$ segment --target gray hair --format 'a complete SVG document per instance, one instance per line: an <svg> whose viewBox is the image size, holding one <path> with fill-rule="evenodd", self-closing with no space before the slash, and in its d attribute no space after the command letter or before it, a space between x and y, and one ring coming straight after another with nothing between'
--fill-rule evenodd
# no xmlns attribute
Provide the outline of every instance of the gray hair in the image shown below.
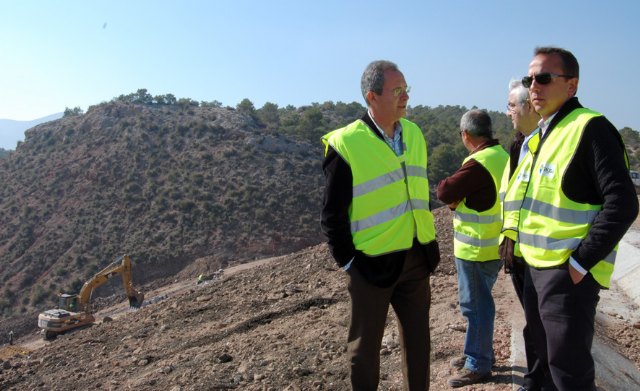
<svg viewBox="0 0 640 391"><path fill-rule="evenodd" d="M367 99L367 93L371 91L379 95L383 93L384 79L384 72L388 70L396 71L400 72L396 64L392 62L384 60L378 60L370 63L366 68L362 75L361 82L361 88L362 94L368 106L369 102Z"/></svg>
<svg viewBox="0 0 640 391"><path fill-rule="evenodd" d="M522 81L516 79L512 79L509 84L509 93L516 91L515 92L518 103L523 104L529 99L529 92L527 88L523 86Z"/></svg>
<svg viewBox="0 0 640 391"><path fill-rule="evenodd" d="M486 110L473 109L466 112L462 117L460 123L460 129L466 131L470 136L476 137L493 138L492 122L490 117Z"/></svg>

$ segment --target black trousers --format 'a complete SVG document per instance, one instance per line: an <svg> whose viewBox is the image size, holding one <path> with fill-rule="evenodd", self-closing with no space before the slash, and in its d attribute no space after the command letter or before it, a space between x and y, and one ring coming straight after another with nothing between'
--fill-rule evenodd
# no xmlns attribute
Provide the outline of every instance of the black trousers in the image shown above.
<svg viewBox="0 0 640 391"><path fill-rule="evenodd" d="M389 306L393 307L398 319L405 389L412 391L425 391L429 389L430 373L430 342L429 319L430 297L429 272L424 254L418 246L414 245L406 254L403 269L397 281L388 288L380 288L368 282L355 267L348 269L349 277L349 291L351 299L351 319L348 336L348 354L350 358L352 390L360 391L374 391L378 388L380 367L380 352Z"/></svg>
<svg viewBox="0 0 640 391"><path fill-rule="evenodd" d="M579 284L573 284L567 268L567 263L558 268L548 269L538 269L528 266L525 270L524 293L524 303L526 320L534 339L534 344L540 360L548 363L549 374L542 389L566 391L595 391L595 370L591 350L594 333L595 310L599 299L600 287L589 272Z"/></svg>
<svg viewBox="0 0 640 391"><path fill-rule="evenodd" d="M548 367L539 360L535 347L533 338L530 327L525 323L523 330L524 345L527 365L527 373L524 374L523 386L533 390L538 390L544 382L545 376L545 372L548 372ZM526 262L517 256L510 273L515 292L523 308L524 304L523 297Z"/></svg>

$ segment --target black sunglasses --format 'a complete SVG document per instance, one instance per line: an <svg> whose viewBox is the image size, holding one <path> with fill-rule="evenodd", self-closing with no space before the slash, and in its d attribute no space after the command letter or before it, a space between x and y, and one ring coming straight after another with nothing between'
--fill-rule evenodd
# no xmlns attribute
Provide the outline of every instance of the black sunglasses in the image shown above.
<svg viewBox="0 0 640 391"><path fill-rule="evenodd" d="M549 73L551 72L542 73L532 76L526 76L522 78L521 82L525 88L530 88L532 83L534 79L538 84L545 85L551 83L552 79L558 77L569 78L574 78L574 76L568 75Z"/></svg>

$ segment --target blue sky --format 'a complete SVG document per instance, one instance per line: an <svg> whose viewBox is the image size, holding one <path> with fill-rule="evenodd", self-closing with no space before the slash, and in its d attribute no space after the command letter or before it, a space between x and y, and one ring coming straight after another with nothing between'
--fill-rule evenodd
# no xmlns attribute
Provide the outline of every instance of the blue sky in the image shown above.
<svg viewBox="0 0 640 391"><path fill-rule="evenodd" d="M555 45L571 50L582 65L578 95L583 105L604 113L619 128L628 126L640 131L640 118L636 113L640 57L640 2L636 1L468 1L463 0L415 1L282 0L182 1L143 0L71 1L0 0L0 119L31 120L78 106L85 110L90 106L145 87L153 96L168 93L201 101L217 100L231 107L248 97L258 109L266 102L298 106L327 101L362 102L358 83L364 67L374 59L390 59L398 64L411 88L410 105L458 105L504 111L509 79L525 75L535 46Z"/></svg>

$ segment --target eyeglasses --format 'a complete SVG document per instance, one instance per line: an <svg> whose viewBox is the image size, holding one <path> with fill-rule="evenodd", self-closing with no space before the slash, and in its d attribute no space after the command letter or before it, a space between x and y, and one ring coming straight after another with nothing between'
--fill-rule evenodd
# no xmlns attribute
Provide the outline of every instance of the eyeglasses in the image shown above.
<svg viewBox="0 0 640 391"><path fill-rule="evenodd" d="M399 97L402 93L407 93L407 94L411 91L411 87L409 86L405 87L397 87L392 90L392 92L395 97Z"/></svg>
<svg viewBox="0 0 640 391"><path fill-rule="evenodd" d="M525 88L531 88L532 83L534 79L538 84L545 85L551 83L552 79L559 77L568 78L574 78L574 76L561 74L556 74L548 72L544 72L546 73L542 73L532 76L526 76L522 78L521 82Z"/></svg>

